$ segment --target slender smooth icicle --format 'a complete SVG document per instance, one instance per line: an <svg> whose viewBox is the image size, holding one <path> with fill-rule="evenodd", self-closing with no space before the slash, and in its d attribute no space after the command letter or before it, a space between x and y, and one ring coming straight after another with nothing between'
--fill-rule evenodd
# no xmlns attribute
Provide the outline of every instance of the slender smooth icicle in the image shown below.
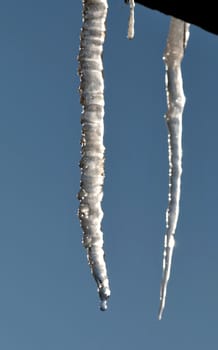
<svg viewBox="0 0 218 350"><path fill-rule="evenodd" d="M128 27L128 36L127 34L128 39L133 39L134 37L134 24L135 20L134 19L134 15L135 1L133 0L128 0L129 5L130 7L130 11Z"/></svg>
<svg viewBox="0 0 218 350"><path fill-rule="evenodd" d="M106 22L108 6L107 0L83 0L83 23L81 32L79 57L80 93L80 100L83 107L81 118L82 131L81 140L81 159L80 163L81 175L80 190L78 194L78 198L80 202L78 214L83 232L83 244L87 251L87 257L94 278L97 284L99 296L101 301L100 308L103 311L107 309L107 301L110 295L109 281L104 257L103 242L103 233L101 229L101 222L103 217L103 213L101 203L103 196L104 170L104 156L105 148L103 143L104 129L104 90L103 67L102 57L106 31Z"/></svg>
<svg viewBox="0 0 218 350"><path fill-rule="evenodd" d="M165 53L163 58L165 63L166 71L166 84L167 106L166 120L168 131L168 145L169 167L169 184L168 207L166 214L166 233L164 239L163 268L162 283L161 282L160 298L159 319L161 319L165 304L167 291L167 286L170 275L173 251L175 243L174 237L178 219L181 183L182 165L182 119L185 102L185 98L183 90L183 82L181 70L181 63L184 55L184 51L189 37L189 24L176 18L171 18L170 26Z"/></svg>

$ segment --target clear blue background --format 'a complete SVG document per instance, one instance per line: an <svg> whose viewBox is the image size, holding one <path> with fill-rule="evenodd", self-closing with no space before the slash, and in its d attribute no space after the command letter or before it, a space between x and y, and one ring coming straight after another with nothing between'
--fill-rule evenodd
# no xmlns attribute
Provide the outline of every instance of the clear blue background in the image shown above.
<svg viewBox="0 0 218 350"><path fill-rule="evenodd" d="M105 119L106 173L103 206L105 214L103 222L106 256L112 292L107 313L99 311L99 302L95 284L87 264L86 253L81 244L82 234L77 216L80 173L80 113L78 65L77 60L81 22L81 1L57 0L20 1L2 0L0 8L0 243L0 349L5 350L86 350L126 350L139 349L196 350L215 349L218 342L217 322L218 302L218 255L217 219L218 215L218 136L218 37L193 26L183 64L184 87L187 100L184 116L183 141L183 167L181 209L176 236L176 245L166 307L162 321L158 321L159 291L162 269L162 257L168 187L167 131L164 118L166 107L163 54L169 25L169 17L136 5L135 39L131 42L126 39L129 10L122 0L109 2L104 60L105 66L105 94L106 100Z"/></svg>

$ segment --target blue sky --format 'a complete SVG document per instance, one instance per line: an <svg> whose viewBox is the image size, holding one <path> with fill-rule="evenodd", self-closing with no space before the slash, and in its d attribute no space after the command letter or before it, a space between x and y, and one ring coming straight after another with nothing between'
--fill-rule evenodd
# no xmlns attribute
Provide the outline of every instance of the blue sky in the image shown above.
<svg viewBox="0 0 218 350"><path fill-rule="evenodd" d="M81 1L46 1L8 0L2 2L0 14L0 41L1 45L0 66L0 153L1 157L0 188L0 348L6 350L93 349L115 350L146 349L155 350L159 348L173 350L214 348L218 342L217 325L218 301L217 255L218 147L217 91L218 71L218 41L216 36L193 26L183 64L184 88L187 100L184 116L183 137L183 166L181 208L176 237L176 244L166 306L162 321L158 321L159 291L162 270L162 256L168 186L167 130L163 116L166 111L163 56L170 18L137 5L136 12L135 40L127 41L128 7L121 1L109 1L108 26L104 55L105 71L105 122L106 172L103 206L105 215L103 221L106 257L112 292L107 313L100 312L96 287L87 264L85 251L81 244L82 234L77 216L80 170L78 165L80 157L80 114L78 66L77 60L81 22Z"/></svg>

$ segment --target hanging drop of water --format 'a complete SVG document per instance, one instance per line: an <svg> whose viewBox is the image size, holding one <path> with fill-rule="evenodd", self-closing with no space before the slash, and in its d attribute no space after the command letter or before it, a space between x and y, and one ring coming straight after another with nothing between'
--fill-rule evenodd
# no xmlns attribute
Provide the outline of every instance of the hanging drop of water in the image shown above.
<svg viewBox="0 0 218 350"><path fill-rule="evenodd" d="M107 309L107 300L102 300L100 304L100 310L102 311L106 311Z"/></svg>

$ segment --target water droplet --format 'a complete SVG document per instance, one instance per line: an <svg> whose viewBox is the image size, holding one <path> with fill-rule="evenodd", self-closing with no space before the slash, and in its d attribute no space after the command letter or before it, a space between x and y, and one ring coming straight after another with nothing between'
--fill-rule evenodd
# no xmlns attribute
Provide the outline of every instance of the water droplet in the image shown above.
<svg viewBox="0 0 218 350"><path fill-rule="evenodd" d="M102 311L106 311L107 309L107 300L102 300L100 304L100 310Z"/></svg>

